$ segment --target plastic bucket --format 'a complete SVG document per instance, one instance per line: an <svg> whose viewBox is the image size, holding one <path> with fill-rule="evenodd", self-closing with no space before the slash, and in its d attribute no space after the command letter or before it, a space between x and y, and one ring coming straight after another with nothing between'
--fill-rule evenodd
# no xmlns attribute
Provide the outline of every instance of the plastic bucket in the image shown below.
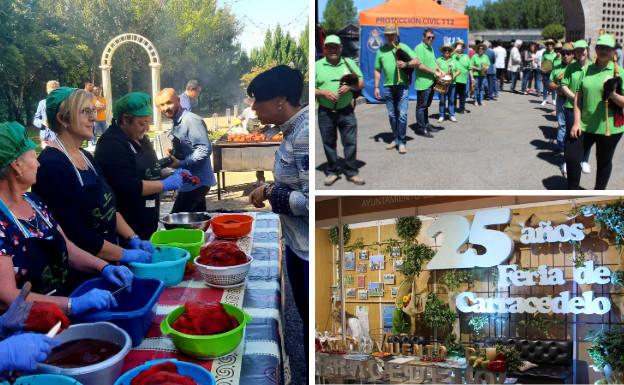
<svg viewBox="0 0 624 385"><path fill-rule="evenodd" d="M61 375L45 374L41 374L37 375L32 375L19 377L12 385L83 385L75 379L65 376ZM10 385L9 382L2 382L0 385Z"/></svg>
<svg viewBox="0 0 624 385"><path fill-rule="evenodd" d="M181 282L183 278L186 264L190 259L190 253L183 249L177 247L165 246L157 246L152 256L152 263L141 263L133 262L129 263L129 267L136 276L134 277L155 279L163 281L165 287L173 286Z"/></svg>
<svg viewBox="0 0 624 385"><path fill-rule="evenodd" d="M64 343L70 341L82 339L98 339L115 343L123 347L120 352L106 360L96 364L78 368L62 368L42 363L38 364L37 372L48 374L57 374L71 377L77 380L84 385L112 385L121 374L123 367L123 362L131 347L131 340L129 335L122 329L108 322L96 322L98 323L82 324L73 325L55 337L59 342Z"/></svg>
<svg viewBox="0 0 624 385"><path fill-rule="evenodd" d="M114 385L130 385L132 380L141 372L153 366L169 361L175 363L179 374L182 375L191 377L199 385L216 385L216 382L212 374L207 370L198 365L191 363L180 361L176 359L163 359L159 360L154 360L146 362L142 365L135 368L127 372L116 381Z"/></svg>
<svg viewBox="0 0 624 385"><path fill-rule="evenodd" d="M169 246L181 248L189 252L192 258L199 255L200 249L204 242L205 235L202 230L192 229L173 229L171 230L161 230L154 232L150 238L151 243L155 246Z"/></svg>
<svg viewBox="0 0 624 385"><path fill-rule="evenodd" d="M212 359L226 355L235 350L243 339L245 327L247 323L252 321L252 317L247 313L237 307L227 304L223 304L225 311L229 314L234 316L239 321L239 326L234 329L224 333L208 336L199 336L182 333L170 327L184 311L186 307L182 306L175 309L164 318L160 325L161 331L164 335L170 336L176 348L185 354L200 359Z"/></svg>
<svg viewBox="0 0 624 385"><path fill-rule="evenodd" d="M108 321L120 327L128 333L131 337L133 346L139 346L150 327L155 316L156 307L156 303L164 288L164 283L159 280L134 277L132 285L132 291L124 290L115 295L118 307L107 310L101 310L86 313L72 317L72 321L77 322L91 322ZM113 291L119 288L102 278L97 278L86 281L73 292L69 297L76 297L85 293L94 288Z"/></svg>

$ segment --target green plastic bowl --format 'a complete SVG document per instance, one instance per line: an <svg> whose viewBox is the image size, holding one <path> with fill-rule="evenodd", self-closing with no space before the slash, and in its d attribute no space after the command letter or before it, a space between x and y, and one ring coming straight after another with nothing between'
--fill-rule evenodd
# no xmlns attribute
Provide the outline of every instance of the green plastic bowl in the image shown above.
<svg viewBox="0 0 624 385"><path fill-rule="evenodd" d="M155 246L168 246L181 248L189 252L192 258L199 256L200 249L204 242L205 234L202 230L192 229L173 229L171 230L161 230L153 233L150 239L151 243Z"/></svg>
<svg viewBox="0 0 624 385"><path fill-rule="evenodd" d="M199 336L182 333L170 327L184 311L186 307L182 306L175 309L164 318L160 325L161 332L165 335L170 336L176 348L185 354L198 359L212 359L227 355L236 349L242 340L244 335L244 331L247 323L252 321L252 317L247 313L237 307L227 304L223 304L225 311L229 314L234 316L239 321L239 326L234 329L224 333L208 336Z"/></svg>

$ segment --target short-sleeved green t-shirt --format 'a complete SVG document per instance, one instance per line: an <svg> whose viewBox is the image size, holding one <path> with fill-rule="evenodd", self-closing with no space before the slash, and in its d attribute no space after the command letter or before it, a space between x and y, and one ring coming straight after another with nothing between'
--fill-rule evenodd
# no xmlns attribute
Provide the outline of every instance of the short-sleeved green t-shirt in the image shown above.
<svg viewBox="0 0 624 385"><path fill-rule="evenodd" d="M380 71L383 75L384 86L388 86L401 85L409 87L406 83L406 76L404 71L398 71L401 79L397 79L397 71L395 55L396 49L386 45L384 45L378 49L375 58L375 70ZM412 60L415 56L414 52L410 47L403 43L399 43L398 47L407 54Z"/></svg>
<svg viewBox="0 0 624 385"><path fill-rule="evenodd" d="M452 57L447 60L442 57L441 57L436 60L437 65L439 66L442 71L449 75L453 76L455 72L457 72L456 64ZM456 78L453 78L452 84L456 84Z"/></svg>
<svg viewBox="0 0 624 385"><path fill-rule="evenodd" d="M478 68L478 69L482 68L484 64L486 64L488 68L491 64L488 57L485 54L481 55L475 54L471 59L470 63L470 67L473 68ZM473 76L476 77L480 77L482 76L478 70L474 69L472 69Z"/></svg>
<svg viewBox="0 0 624 385"><path fill-rule="evenodd" d="M316 62L315 67L315 85L318 90L327 90L336 94L340 86L340 80L342 76L351 73L349 67L357 74L358 78L362 79L363 77L361 70L352 59L342 57L337 65L332 65L325 57ZM348 92L345 94L341 95L336 105L327 99L323 98L318 99L319 105L329 108L334 108L341 109L350 105L353 99L353 92ZM345 63L346 60L349 66Z"/></svg>
<svg viewBox="0 0 624 385"><path fill-rule="evenodd" d="M553 62L553 68L554 68L561 65L562 63L562 59L561 57L557 57Z"/></svg>
<svg viewBox="0 0 624 385"><path fill-rule="evenodd" d="M566 67L564 78L562 80L561 84L569 88L575 95L579 88L583 75L583 71L584 67L578 61L574 61ZM574 108L574 99L567 98L563 108L568 108L570 109ZM585 67L588 65L586 63Z"/></svg>
<svg viewBox="0 0 624 385"><path fill-rule="evenodd" d="M420 61L424 65L430 69L436 71L436 60L434 52L432 47L422 42L416 46L414 51L415 51L416 56ZM432 74L423 71L416 68L416 73L415 90L420 91L425 90L431 87L435 82L435 76Z"/></svg>
<svg viewBox="0 0 624 385"><path fill-rule="evenodd" d="M579 90L582 94L581 127L582 131L590 133L604 135L606 130L605 117L605 106L602 100L602 94L604 81L613 77L614 69L614 65L611 60L608 65L601 69L595 64L590 64L587 68L581 81ZM610 107L608 116L610 129L611 134L615 134L624 132L624 126L618 127L614 127L614 112ZM622 90L624 93L624 84Z"/></svg>
<svg viewBox="0 0 624 385"><path fill-rule="evenodd" d="M454 54L452 58L453 58L456 67L460 72L459 76L456 78L456 82L462 84L467 84L468 73L470 66L470 57L465 54L458 55L460 54Z"/></svg>
<svg viewBox="0 0 624 385"><path fill-rule="evenodd" d="M555 83L559 86L561 85L561 81L557 80L561 73L565 73L567 66L563 66L563 64L559 64L559 65L554 67L549 76L549 78L550 82L554 82Z"/></svg>
<svg viewBox="0 0 624 385"><path fill-rule="evenodd" d="M542 62L546 61L544 60L551 60L549 61L553 62L553 68L555 67L555 63L554 63L557 58L557 56L556 52L552 51L553 52L544 51L542 55Z"/></svg>

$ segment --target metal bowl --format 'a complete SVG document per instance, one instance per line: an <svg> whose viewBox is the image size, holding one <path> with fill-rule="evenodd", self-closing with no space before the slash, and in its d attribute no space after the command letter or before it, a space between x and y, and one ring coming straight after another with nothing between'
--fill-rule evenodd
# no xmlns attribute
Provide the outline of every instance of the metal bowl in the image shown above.
<svg viewBox="0 0 624 385"><path fill-rule="evenodd" d="M160 219L160 222L164 225L166 229L179 228L195 229L206 230L211 219L211 216L205 212L181 212L177 213L169 214Z"/></svg>

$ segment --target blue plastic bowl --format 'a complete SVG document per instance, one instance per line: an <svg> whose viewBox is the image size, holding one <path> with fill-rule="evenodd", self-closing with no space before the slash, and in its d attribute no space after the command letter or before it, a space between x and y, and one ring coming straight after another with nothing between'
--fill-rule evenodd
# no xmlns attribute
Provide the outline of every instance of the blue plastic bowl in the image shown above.
<svg viewBox="0 0 624 385"><path fill-rule="evenodd" d="M149 361L127 372L118 379L113 385L130 385L131 381L141 372L155 365L168 361L175 363L178 369L178 373L182 375L192 377L194 381L201 385L216 385L216 382L212 374L207 370L195 364L181 361L174 359L162 359L158 360Z"/></svg>
<svg viewBox="0 0 624 385"><path fill-rule="evenodd" d="M184 249L168 246L157 246L152 256L152 263L139 263L135 262L129 263L129 267L135 275L135 277L157 279L163 281L165 287L170 287L176 285L182 281L184 274L186 263L190 258L190 253Z"/></svg>
<svg viewBox="0 0 624 385"><path fill-rule="evenodd" d="M23 376L19 378L15 381L13 385L83 385L73 378L61 375L43 374L37 375ZM9 385L9 382L2 382L0 385Z"/></svg>
<svg viewBox="0 0 624 385"><path fill-rule="evenodd" d="M118 307L102 311L93 311L72 317L73 323L84 323L104 321L111 322L126 331L132 339L132 346L137 346L141 343L152 324L156 311L156 303L164 288L163 282L155 279L138 278L134 277L131 293L125 290L115 295ZM95 288L111 291L115 291L119 288L102 278L97 278L86 281L70 294L70 297L77 297Z"/></svg>

